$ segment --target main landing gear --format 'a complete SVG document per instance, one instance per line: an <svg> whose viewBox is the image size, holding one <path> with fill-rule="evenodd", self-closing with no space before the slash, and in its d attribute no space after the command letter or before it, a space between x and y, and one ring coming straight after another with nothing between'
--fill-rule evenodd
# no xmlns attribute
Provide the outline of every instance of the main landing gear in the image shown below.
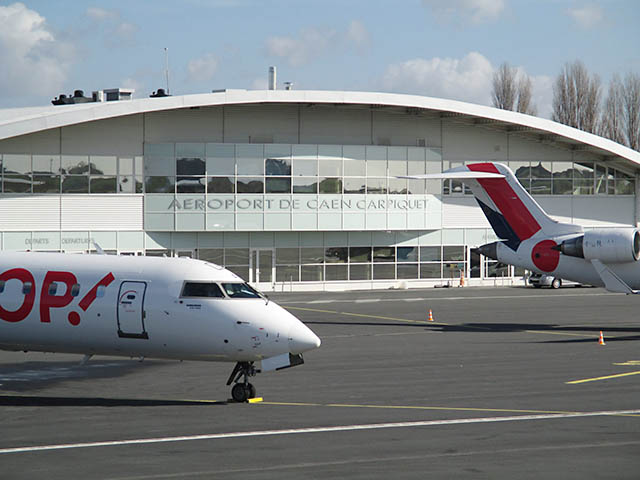
<svg viewBox="0 0 640 480"><path fill-rule="evenodd" d="M238 362L235 366L227 382L227 386L235 382L235 385L232 387L231 394L234 401L243 403L256 396L256 388L248 381L249 377L255 376L259 371L253 366L254 362Z"/></svg>

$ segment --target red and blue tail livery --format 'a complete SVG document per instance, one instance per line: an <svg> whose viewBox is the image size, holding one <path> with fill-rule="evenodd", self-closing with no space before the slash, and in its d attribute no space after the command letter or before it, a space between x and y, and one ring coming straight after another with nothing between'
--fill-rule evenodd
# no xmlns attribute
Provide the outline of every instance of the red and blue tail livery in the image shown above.
<svg viewBox="0 0 640 480"><path fill-rule="evenodd" d="M418 175L403 178L452 179L462 180L470 189L499 240L479 247L481 254L505 263L579 282L604 287L611 291L626 293L640 293L640 232L635 228L604 227L586 231L579 225L559 222L551 218L529 194L506 165L492 162L469 164L451 169L439 174Z"/></svg>

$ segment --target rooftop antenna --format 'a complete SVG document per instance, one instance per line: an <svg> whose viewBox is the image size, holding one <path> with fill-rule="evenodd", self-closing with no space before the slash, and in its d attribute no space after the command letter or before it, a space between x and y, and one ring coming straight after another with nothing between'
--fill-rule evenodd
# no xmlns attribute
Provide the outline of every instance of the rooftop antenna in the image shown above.
<svg viewBox="0 0 640 480"><path fill-rule="evenodd" d="M169 94L170 93L169 86L169 57L168 48L164 46L165 58L165 68L166 84L167 90L166 88L166 93Z"/></svg>

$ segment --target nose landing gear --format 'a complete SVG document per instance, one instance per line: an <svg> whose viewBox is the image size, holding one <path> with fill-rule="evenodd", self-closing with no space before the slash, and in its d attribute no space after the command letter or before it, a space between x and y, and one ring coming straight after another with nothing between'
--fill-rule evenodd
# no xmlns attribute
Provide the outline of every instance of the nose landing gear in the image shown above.
<svg viewBox="0 0 640 480"><path fill-rule="evenodd" d="M255 398L256 394L256 388L248 381L249 377L255 376L259 371L254 367L253 362L238 362L235 366L227 382L227 386L235 382L235 385L232 387L231 394L234 401L242 403L246 402L251 398Z"/></svg>

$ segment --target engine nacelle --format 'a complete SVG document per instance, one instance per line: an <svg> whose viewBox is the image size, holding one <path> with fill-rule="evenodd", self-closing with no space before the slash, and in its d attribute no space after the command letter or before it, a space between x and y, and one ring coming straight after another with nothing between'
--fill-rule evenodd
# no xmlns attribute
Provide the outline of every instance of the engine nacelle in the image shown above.
<svg viewBox="0 0 640 480"><path fill-rule="evenodd" d="M605 263L620 263L637 261L640 257L640 232L636 229L601 229L587 231L581 236L563 242L556 248L565 255L582 258L589 260L597 259Z"/></svg>

